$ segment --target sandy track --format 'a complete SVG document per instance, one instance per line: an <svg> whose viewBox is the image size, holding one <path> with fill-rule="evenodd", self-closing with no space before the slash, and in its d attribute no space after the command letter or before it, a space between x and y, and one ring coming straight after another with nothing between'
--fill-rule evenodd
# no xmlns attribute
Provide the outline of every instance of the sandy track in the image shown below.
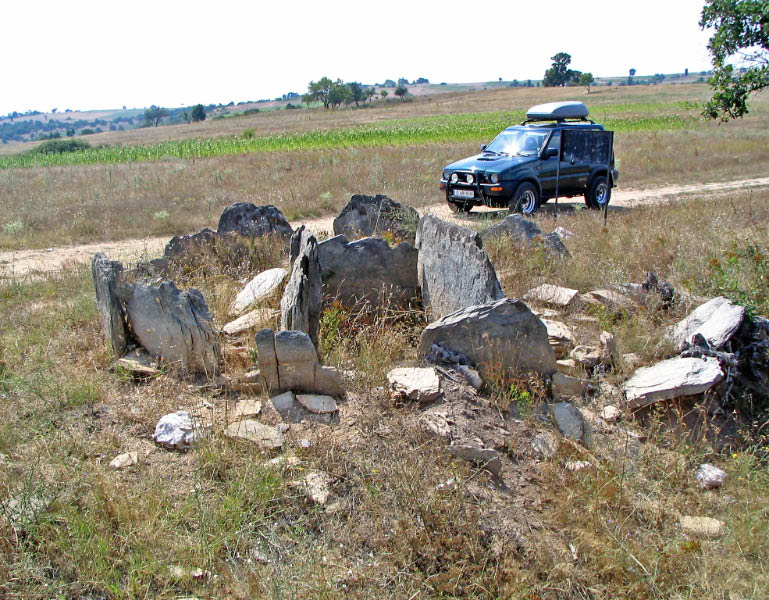
<svg viewBox="0 0 769 600"><path fill-rule="evenodd" d="M111 258L129 262L153 258L161 255L169 237L151 237L135 239L42 249L13 251L0 253L0 279L20 278L28 275L54 273L78 263L88 263L96 252L103 252ZM614 190L610 207L629 207L667 201L673 197L695 194L717 194L741 189L769 187L769 177L715 183L671 186L638 190ZM473 221L484 212L496 212L492 209L475 209L470 215L455 217L443 202L420 208L420 214L431 213L448 220L471 226ZM294 228L302 224L313 231L332 234L333 216L291 223ZM567 211L582 203L582 197L560 201L558 206ZM553 211L551 202L545 206L545 212Z"/></svg>

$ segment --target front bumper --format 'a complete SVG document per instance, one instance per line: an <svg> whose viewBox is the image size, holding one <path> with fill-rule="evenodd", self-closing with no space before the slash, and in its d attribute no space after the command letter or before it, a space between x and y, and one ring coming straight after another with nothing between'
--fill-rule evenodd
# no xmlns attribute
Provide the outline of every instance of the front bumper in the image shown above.
<svg viewBox="0 0 769 600"><path fill-rule="evenodd" d="M470 203L477 205L486 204L489 199L503 197L508 197L512 195L514 184L511 182L499 182L495 184L489 183L477 183L472 184L460 183L453 184L442 178L439 182L439 188L446 193L447 200L459 202ZM472 191L474 196L458 195L457 192L465 192Z"/></svg>

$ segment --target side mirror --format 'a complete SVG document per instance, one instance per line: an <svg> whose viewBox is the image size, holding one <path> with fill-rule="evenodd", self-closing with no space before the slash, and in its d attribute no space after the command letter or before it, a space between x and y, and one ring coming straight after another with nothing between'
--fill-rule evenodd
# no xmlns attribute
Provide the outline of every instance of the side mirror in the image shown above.
<svg viewBox="0 0 769 600"><path fill-rule="evenodd" d="M482 152L486 149L487 145L485 144L481 144L480 149L481 153Z"/></svg>
<svg viewBox="0 0 769 600"><path fill-rule="evenodd" d="M543 155L543 159L546 159L558 156L559 152L557 148L548 148L544 151Z"/></svg>

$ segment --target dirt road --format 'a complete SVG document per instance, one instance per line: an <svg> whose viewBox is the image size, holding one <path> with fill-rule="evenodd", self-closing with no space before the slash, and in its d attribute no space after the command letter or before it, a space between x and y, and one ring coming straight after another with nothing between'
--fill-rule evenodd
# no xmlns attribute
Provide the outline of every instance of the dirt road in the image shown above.
<svg viewBox="0 0 769 600"><path fill-rule="evenodd" d="M168 237L145 238L42 249L13 251L0 253L0 280L24 277L33 274L45 274L54 273L74 264L89 262L95 252L105 252L110 258L130 262L161 256ZM769 187L769 177L705 184L682 185L636 190L615 189L610 206L627 207L666 201L674 197L696 194L715 194L744 189ZM420 208L420 214L433 213L447 220L453 220L465 225L472 225L473 217L455 218L444 202ZM333 215L301 222L291 222L293 227L303 224L313 231L332 233ZM565 211L582 204L582 197L562 200L559 204ZM492 211L488 209L474 209L473 214ZM551 202L544 209L552 211Z"/></svg>

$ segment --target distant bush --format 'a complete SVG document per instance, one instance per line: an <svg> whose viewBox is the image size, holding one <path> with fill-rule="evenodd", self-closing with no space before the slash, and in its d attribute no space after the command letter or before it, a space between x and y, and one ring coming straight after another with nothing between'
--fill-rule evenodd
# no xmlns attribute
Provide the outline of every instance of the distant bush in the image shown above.
<svg viewBox="0 0 769 600"><path fill-rule="evenodd" d="M80 135L91 135L95 133L94 129L86 128L81 130Z"/></svg>
<svg viewBox="0 0 769 600"><path fill-rule="evenodd" d="M73 152L90 149L91 145L87 142L82 140L60 140L56 139L47 141L30 150L29 154L60 154L69 152Z"/></svg>
<svg viewBox="0 0 769 600"><path fill-rule="evenodd" d="M287 110L299 109L300 107L299 105L295 105L289 102L285 107L286 111Z"/></svg>
<svg viewBox="0 0 769 600"><path fill-rule="evenodd" d="M252 108L244 110L242 114L245 115L255 114L260 112L260 109L258 108Z"/></svg>

